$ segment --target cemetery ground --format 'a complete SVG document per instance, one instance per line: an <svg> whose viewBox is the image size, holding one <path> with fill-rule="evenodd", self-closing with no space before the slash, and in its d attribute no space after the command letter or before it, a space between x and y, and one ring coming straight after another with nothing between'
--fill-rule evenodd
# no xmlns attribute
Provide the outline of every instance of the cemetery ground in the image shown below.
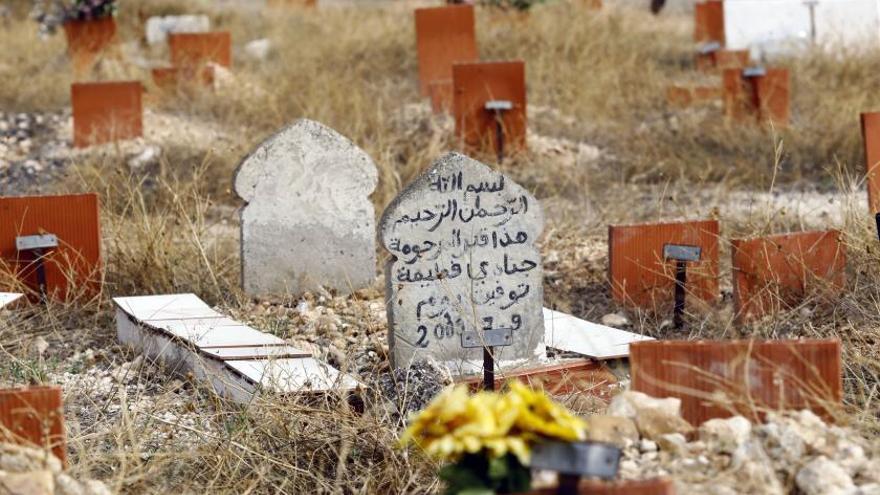
<svg viewBox="0 0 880 495"><path fill-rule="evenodd" d="M434 463L395 445L405 418L396 412L402 402L419 400L448 378L428 367L404 394L392 392L380 258L373 286L342 297L322 290L299 297L252 300L240 292L238 206L230 178L242 157L272 132L302 116L331 126L366 151L379 167L379 184L372 198L378 215L394 196L441 154L456 147L451 118L435 115L419 94L410 6L283 12L185 2L151 0L121 2L120 11L148 15L207 13L214 25L233 32L234 65L211 92L192 87L168 94L147 83L144 138L77 151L71 146L69 88L72 78L62 35L40 40L36 24L24 19L24 2L14 3L0 24L0 136L18 136L0 143L0 194L99 192L105 267L104 294L19 310L0 321L0 386L47 382L63 384L72 475L103 480L112 490L165 492L408 493L438 491ZM591 321L604 321L657 338L834 337L843 341L845 408L838 420L873 441L880 430L878 392L880 372L880 244L865 202L859 112L880 106L876 69L880 52L815 54L785 61L792 74L792 125L782 129L725 123L720 105L675 110L666 104L665 87L693 76L690 18L676 13L653 18L645 9L610 5L596 12L562 1L540 6L526 16L478 11L477 38L484 59L525 59L529 102L529 151L506 160L499 168L534 194L543 203L547 224L540 244L544 262L545 305ZM612 302L607 277L607 225L706 217L720 219L723 239L832 227L842 229L849 259L846 286L833 303L811 296L794 309L744 325L733 325L730 279L722 274L722 301L709 308L690 308L682 331L671 328L669 307L653 313L627 310ZM259 396L246 407L221 400L198 382L166 374L117 342L110 296L193 292L234 318L284 338L368 383L361 414L340 399ZM150 79L138 61L163 58L162 50L129 41L103 57L91 79ZM143 31L136 14L119 17L122 39L137 40ZM266 59L250 57L241 47L261 37L272 41ZM570 397L567 405L579 413L599 410L598 402ZM722 273L729 273L730 246L721 243ZM491 154L475 157L494 165Z"/></svg>

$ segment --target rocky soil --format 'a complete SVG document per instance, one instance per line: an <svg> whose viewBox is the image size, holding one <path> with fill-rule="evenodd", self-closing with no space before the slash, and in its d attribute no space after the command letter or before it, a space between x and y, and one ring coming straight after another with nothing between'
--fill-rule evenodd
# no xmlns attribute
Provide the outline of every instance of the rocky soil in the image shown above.
<svg viewBox="0 0 880 495"><path fill-rule="evenodd" d="M103 483L96 480L77 480L63 472L61 463L58 459L39 450L0 442L0 493L12 495L111 495L111 490Z"/></svg>

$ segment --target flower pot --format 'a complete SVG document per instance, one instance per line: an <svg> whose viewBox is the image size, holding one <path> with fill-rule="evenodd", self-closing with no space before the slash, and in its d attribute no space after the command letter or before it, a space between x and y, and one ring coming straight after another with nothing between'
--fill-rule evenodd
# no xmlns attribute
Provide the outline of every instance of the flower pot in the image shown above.
<svg viewBox="0 0 880 495"><path fill-rule="evenodd" d="M73 62L75 73L80 74L90 70L98 55L114 41L116 33L116 23L112 16L99 19L87 21L68 21L63 25L68 45L68 52Z"/></svg>

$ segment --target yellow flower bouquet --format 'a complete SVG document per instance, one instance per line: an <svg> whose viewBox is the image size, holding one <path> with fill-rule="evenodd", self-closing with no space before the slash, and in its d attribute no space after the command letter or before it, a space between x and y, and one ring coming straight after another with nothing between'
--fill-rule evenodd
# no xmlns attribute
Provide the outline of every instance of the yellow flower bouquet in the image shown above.
<svg viewBox="0 0 880 495"><path fill-rule="evenodd" d="M469 494L509 493L529 490L531 478L528 467L532 446L545 439L568 441L583 441L586 436L586 423L561 406L552 401L543 391L536 391L516 381L508 383L507 392L481 392L470 394L466 386L462 385L447 388L411 420L410 424L400 440L402 445L414 443L432 457L449 463L440 472L440 477L446 482L448 494Z"/></svg>

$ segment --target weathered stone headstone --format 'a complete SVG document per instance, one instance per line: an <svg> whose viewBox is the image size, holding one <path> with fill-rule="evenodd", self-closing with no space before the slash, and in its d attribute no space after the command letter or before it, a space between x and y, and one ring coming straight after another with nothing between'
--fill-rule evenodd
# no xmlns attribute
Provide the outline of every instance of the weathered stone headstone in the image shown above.
<svg viewBox="0 0 880 495"><path fill-rule="evenodd" d="M290 293L295 294L321 287L332 288L344 293L370 284L375 278L375 213L369 197L377 185L377 170L371 158L349 140L328 127L310 120L299 120L262 143L239 166L234 183L236 193L247 203L241 214L242 285L246 293L253 296Z"/></svg>
<svg viewBox="0 0 880 495"><path fill-rule="evenodd" d="M428 358L438 361L460 375L482 368L482 349L463 348L462 334L509 328L512 332L512 345L495 348L495 360L501 366L538 359L544 354L544 322L542 314L542 268L540 254L535 243L543 228L543 215L540 203L523 188L505 176L472 159L457 153L450 153L439 159L428 171L413 182L388 206L380 222L380 241L393 256L386 266L386 302L389 320L389 338L395 365L401 367Z"/></svg>

